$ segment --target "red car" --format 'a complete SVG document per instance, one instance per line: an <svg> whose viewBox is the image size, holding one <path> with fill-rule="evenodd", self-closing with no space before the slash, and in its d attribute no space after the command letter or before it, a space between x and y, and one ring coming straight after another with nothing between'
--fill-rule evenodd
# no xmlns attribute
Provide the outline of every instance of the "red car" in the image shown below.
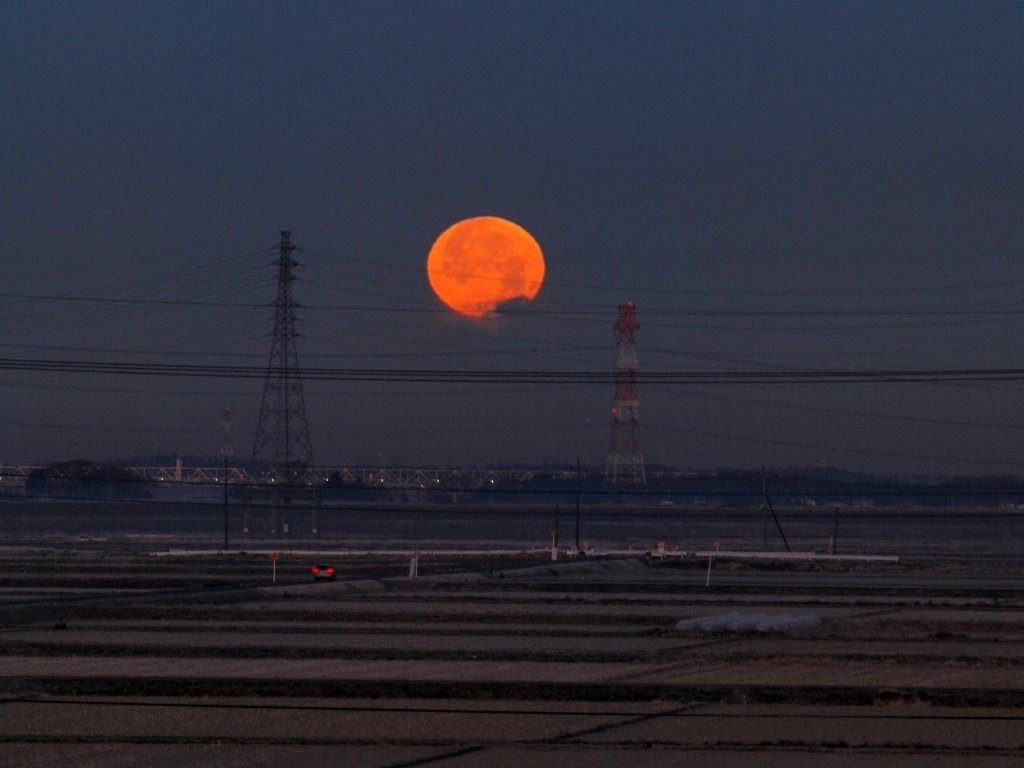
<svg viewBox="0 0 1024 768"><path fill-rule="evenodd" d="M336 575L334 566L329 565L320 564L312 566L311 570L314 581L323 580L335 580Z"/></svg>

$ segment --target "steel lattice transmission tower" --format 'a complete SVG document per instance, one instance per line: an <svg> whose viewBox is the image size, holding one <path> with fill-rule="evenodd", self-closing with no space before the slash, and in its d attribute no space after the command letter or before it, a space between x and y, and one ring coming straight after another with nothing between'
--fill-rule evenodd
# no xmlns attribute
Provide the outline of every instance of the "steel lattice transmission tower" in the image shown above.
<svg viewBox="0 0 1024 768"><path fill-rule="evenodd" d="M612 409L612 431L605 473L605 484L614 487L644 487L646 483L645 467L640 442L637 385L637 362L635 336L639 326L635 317L635 303L631 301L618 305L618 319L613 327L616 333L618 353L615 371L615 394Z"/></svg>
<svg viewBox="0 0 1024 768"><path fill-rule="evenodd" d="M300 481L306 470L314 464L296 345L296 305L292 296L292 285L296 263L291 254L296 249L290 239L291 231L280 231L279 255L275 263L278 268L274 331L253 452L253 463L270 467L269 479L276 483L294 483Z"/></svg>

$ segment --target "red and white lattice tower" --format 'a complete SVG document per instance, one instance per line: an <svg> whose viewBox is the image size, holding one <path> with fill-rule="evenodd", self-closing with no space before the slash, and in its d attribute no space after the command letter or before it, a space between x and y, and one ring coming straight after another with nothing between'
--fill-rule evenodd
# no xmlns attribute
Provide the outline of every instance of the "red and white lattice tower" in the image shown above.
<svg viewBox="0 0 1024 768"><path fill-rule="evenodd" d="M640 442L637 385L637 364L635 335L639 327L635 317L635 303L631 301L618 305L618 319L614 326L617 340L618 352L615 373L615 394L612 409L612 431L605 473L605 484L614 487L642 487L646 485L645 467Z"/></svg>

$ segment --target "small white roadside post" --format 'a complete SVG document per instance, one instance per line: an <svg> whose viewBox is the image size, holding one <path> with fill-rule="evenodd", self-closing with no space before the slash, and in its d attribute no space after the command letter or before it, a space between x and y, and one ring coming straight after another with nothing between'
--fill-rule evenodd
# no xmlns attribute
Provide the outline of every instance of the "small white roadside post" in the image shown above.
<svg viewBox="0 0 1024 768"><path fill-rule="evenodd" d="M705 587L709 587L711 571L713 559L713 555L709 555L709 559ZM720 549L720 540L714 540L714 548L717 553Z"/></svg>
<svg viewBox="0 0 1024 768"><path fill-rule="evenodd" d="M418 563L419 553L417 549L411 558L410 562L409 571L409 579L416 579L418 576Z"/></svg>

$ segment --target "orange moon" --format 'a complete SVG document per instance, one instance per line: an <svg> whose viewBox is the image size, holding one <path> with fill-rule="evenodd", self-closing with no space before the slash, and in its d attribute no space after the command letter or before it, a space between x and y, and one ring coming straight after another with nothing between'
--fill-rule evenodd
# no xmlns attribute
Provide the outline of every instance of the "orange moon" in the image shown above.
<svg viewBox="0 0 1024 768"><path fill-rule="evenodd" d="M502 303L518 298L533 299L542 285L545 273L545 262L539 244L524 228L510 221L495 216L480 216L459 221L448 228L437 238L428 255L427 270L431 287L439 298L454 311L473 317L482 317L491 313Z"/></svg>

